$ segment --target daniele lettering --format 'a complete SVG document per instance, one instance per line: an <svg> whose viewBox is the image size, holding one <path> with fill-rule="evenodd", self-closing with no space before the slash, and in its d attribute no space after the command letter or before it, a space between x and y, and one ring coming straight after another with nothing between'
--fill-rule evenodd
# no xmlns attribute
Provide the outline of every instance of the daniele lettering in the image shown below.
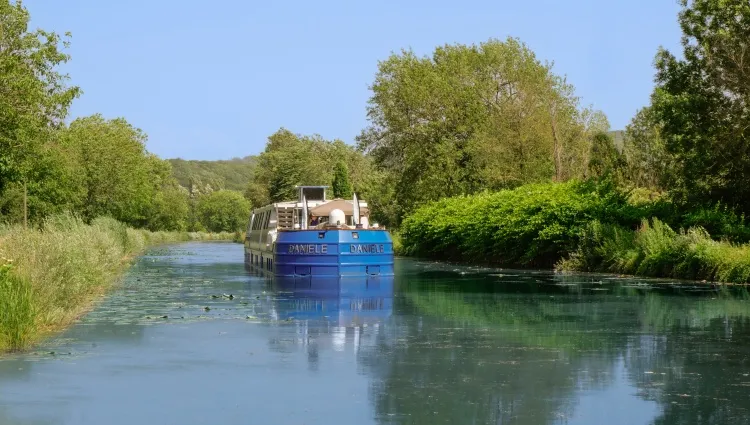
<svg viewBox="0 0 750 425"><path fill-rule="evenodd" d="M350 253L354 253L358 254L365 253L384 253L384 245L380 244L350 244Z"/></svg>
<svg viewBox="0 0 750 425"><path fill-rule="evenodd" d="M327 248L328 248L326 244L294 244L288 246L288 254L327 254Z"/></svg>

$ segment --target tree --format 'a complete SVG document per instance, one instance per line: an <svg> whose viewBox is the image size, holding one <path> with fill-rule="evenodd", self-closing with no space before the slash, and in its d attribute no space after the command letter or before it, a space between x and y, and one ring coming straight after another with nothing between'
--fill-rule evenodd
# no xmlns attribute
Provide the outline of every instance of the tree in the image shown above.
<svg viewBox="0 0 750 425"><path fill-rule="evenodd" d="M269 198L273 202L277 202L296 199L297 193L295 186L302 185L318 185L330 182L330 171L327 167L324 155L326 148L326 142L316 136L311 137L299 136L283 128L269 137L265 150L259 157L254 179L267 188Z"/></svg>
<svg viewBox="0 0 750 425"><path fill-rule="evenodd" d="M244 198L240 192L228 190L220 190L200 197L197 206L197 214L202 225L206 229L213 232L228 231L232 232L243 229L247 226L250 214L251 206L249 202Z"/></svg>
<svg viewBox="0 0 750 425"><path fill-rule="evenodd" d="M607 133L598 133L593 136L591 146L591 151L589 157L587 177L591 177L600 179L609 177L618 180L623 163L620 153L616 149L613 139Z"/></svg>
<svg viewBox="0 0 750 425"><path fill-rule="evenodd" d="M653 111L648 106L638 112L626 129L624 138L623 153L625 164L625 172L627 180L636 187L648 188L654 190L665 190L673 176L673 168L671 164L671 158L666 152L663 139L660 134L659 124L655 120Z"/></svg>
<svg viewBox="0 0 750 425"><path fill-rule="evenodd" d="M334 172L334 176L332 184L333 194L334 198L341 198L348 199L353 196L352 186L349 180L349 172L346 163L342 161L337 161Z"/></svg>
<svg viewBox="0 0 750 425"><path fill-rule="evenodd" d="M176 179L172 176L170 164L165 161L160 164L162 172L159 176L162 185L155 190L155 195L147 210L146 217L146 227L153 231L161 230L176 231L186 230L189 226L190 206L190 201L188 191L179 185Z"/></svg>
<svg viewBox="0 0 750 425"><path fill-rule="evenodd" d="M350 194L353 189L363 193L363 188L370 187L369 181L372 177L372 167L371 160L350 146L339 140L327 141L316 135L312 136L297 135L283 128L269 137L265 150L259 155L253 180L245 191L246 198L260 201L255 205L263 205L269 202L279 202L297 198L297 185L323 185L330 184L334 178L334 170L338 163L343 163L347 170L353 170L346 175L350 178Z"/></svg>
<svg viewBox="0 0 750 425"><path fill-rule="evenodd" d="M267 188L262 184L254 180L248 184L246 189L244 193L245 198L252 204L250 205L263 206L269 204L270 200Z"/></svg>
<svg viewBox="0 0 750 425"><path fill-rule="evenodd" d="M22 222L24 215L23 205L24 187L26 185L27 195L28 217L30 222L37 222L49 215L70 211L74 212L79 211L84 202L85 194L82 183L83 179L74 155L57 141L51 141L39 147L35 155L34 167L30 167L25 173L24 182L12 182L7 185L0 199L0 215L10 222Z"/></svg>
<svg viewBox="0 0 750 425"><path fill-rule="evenodd" d="M67 47L67 40L63 41L59 35L39 29L30 33L28 29L30 15L20 2L0 0L0 193L9 183L23 180L27 171L35 167L32 163L39 159L40 150L52 131L60 126L72 101L79 93L78 87L66 87L67 75L58 72L57 67L70 59L60 49L60 43Z"/></svg>
<svg viewBox="0 0 750 425"><path fill-rule="evenodd" d="M517 39L510 38L503 42L494 39L479 45L448 45L436 48L431 57L418 58L412 51L403 51L379 63L368 108L369 127L358 136L358 147L372 157L377 167L394 174L395 202L402 216L420 203L448 196L512 187L531 182L568 179L582 176L586 169L590 136L604 120L602 114L580 108L572 86L552 72L551 65L539 61L531 50Z"/></svg>
<svg viewBox="0 0 750 425"><path fill-rule="evenodd" d="M147 136L139 129L134 127L122 118L107 120L99 114L74 120L63 135L63 141L68 149L75 152L78 168L83 177L82 185L85 195L81 209L82 215L88 220L101 216L109 216L135 227L148 227L151 219L150 214L158 208L154 206L154 202L162 202L157 195L165 188L173 184L170 165L147 151L145 147Z"/></svg>
<svg viewBox="0 0 750 425"><path fill-rule="evenodd" d="M671 192L674 200L692 203L710 203L722 201L750 213L750 186L746 183L750 172L750 67L750 3L746 0L680 0L683 8L678 17L683 34L682 42L684 59L678 59L668 51L661 49L656 58L657 84L651 99L649 112L674 172L670 179Z"/></svg>

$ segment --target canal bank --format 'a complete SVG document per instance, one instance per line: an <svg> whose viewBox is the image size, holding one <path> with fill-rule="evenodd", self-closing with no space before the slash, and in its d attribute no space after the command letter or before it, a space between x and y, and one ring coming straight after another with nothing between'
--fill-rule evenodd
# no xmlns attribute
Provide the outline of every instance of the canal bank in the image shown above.
<svg viewBox="0 0 750 425"><path fill-rule="evenodd" d="M148 251L125 273L122 284L81 321L32 352L6 357L0 364L0 422L11 425L41 424L158 423L166 424L239 423L478 424L515 423L621 424L746 423L747 348L750 344L750 308L747 294L737 290L717 291L702 285L677 285L668 280L628 279L604 275L555 274L548 271L496 269L397 259L393 288L358 287L343 296L284 288L245 270L241 245L206 243L175 245Z"/></svg>
<svg viewBox="0 0 750 425"><path fill-rule="evenodd" d="M232 233L213 234L200 232L155 232L133 229L112 219L100 218L88 225L73 216L63 215L47 220L41 229L27 229L20 226L0 228L0 352L22 350L65 328L82 316L105 294L135 257L147 247L171 242L194 240L231 240Z"/></svg>
<svg viewBox="0 0 750 425"><path fill-rule="evenodd" d="M585 272L596 272L741 284L750 283L750 226L746 225L744 217L719 206L714 207L677 205L665 199L640 199L627 191L602 181L570 182L563 183L529 184L510 190L447 198L421 206L405 219L400 230L402 254L448 261Z"/></svg>

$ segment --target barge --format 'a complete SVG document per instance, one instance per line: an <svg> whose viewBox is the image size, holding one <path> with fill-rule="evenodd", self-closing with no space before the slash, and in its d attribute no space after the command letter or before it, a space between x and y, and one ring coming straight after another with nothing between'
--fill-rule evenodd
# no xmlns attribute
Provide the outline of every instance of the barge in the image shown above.
<svg viewBox="0 0 750 425"><path fill-rule="evenodd" d="M249 220L244 243L245 263L250 268L271 276L336 278L344 277L393 276L393 243L389 232L375 223L369 224L369 209L366 202L358 199L356 193L352 199L327 199L327 186L297 186L298 196L296 200L274 203L253 210Z"/></svg>

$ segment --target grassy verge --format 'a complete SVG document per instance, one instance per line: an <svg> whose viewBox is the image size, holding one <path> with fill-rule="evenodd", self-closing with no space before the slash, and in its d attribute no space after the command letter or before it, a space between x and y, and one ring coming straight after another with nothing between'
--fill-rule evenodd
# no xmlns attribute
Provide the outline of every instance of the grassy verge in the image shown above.
<svg viewBox="0 0 750 425"><path fill-rule="evenodd" d="M127 265L129 260L148 246L168 242L198 240L232 240L233 233L212 234L199 232L152 232L130 228L112 219L100 218L88 225L73 216L58 216L48 220L38 229L33 230L20 227L0 227L0 351L13 351L27 348L51 333L58 331L69 325L89 309L93 303L108 290Z"/></svg>
<svg viewBox="0 0 750 425"><path fill-rule="evenodd" d="M590 223L583 233L578 249L568 258L557 264L560 269L576 271L597 271L657 277L666 277L734 283L750 283L750 245L715 240L701 227L696 227L683 231L676 231L666 224L655 218L651 220L645 220L637 230L632 230L613 225L603 224L597 221Z"/></svg>

